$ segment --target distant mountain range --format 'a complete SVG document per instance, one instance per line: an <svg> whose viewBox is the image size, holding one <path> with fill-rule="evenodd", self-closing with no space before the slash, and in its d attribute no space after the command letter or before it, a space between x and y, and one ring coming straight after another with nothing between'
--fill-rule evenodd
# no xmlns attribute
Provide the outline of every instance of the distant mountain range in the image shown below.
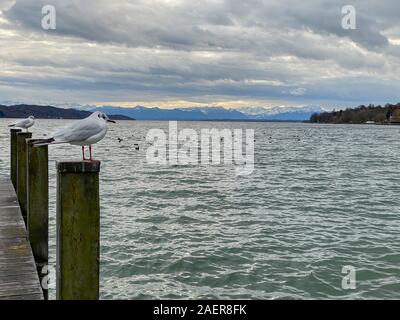
<svg viewBox="0 0 400 320"><path fill-rule="evenodd" d="M230 109L219 107L202 107L186 108L170 109L150 108L139 106L132 108L124 108L118 107L104 106L91 109L91 111L101 111L107 114L118 114L134 118L138 120L170 120L191 121L195 120L200 121L216 121L220 120L239 121L305 121L309 120L312 114L324 111L321 107L303 107L299 108L291 107L261 108L252 108Z"/></svg>
<svg viewBox="0 0 400 320"><path fill-rule="evenodd" d="M308 121L312 114L319 113L324 111L321 107L313 106L300 107L250 108L227 109L222 107L199 107L170 109L150 108L139 106L131 108L127 108L108 106L99 107L76 105L72 109L71 106L59 108L52 106L42 106L34 105L20 104L10 106L0 105L0 117L9 118L25 118L33 114L36 118L53 119L81 119L87 117L91 112L100 111L105 113L115 120L149 120L208 121Z"/></svg>

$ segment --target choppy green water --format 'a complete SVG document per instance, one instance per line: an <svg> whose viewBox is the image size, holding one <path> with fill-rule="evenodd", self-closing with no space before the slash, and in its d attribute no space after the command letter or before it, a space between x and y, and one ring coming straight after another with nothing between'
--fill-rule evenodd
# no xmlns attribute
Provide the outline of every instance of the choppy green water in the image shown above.
<svg viewBox="0 0 400 320"><path fill-rule="evenodd" d="M101 187L102 211L101 220L101 295L103 299L182 298L264 298L268 299L287 298L400 298L400 141L400 127L251 123L179 123L180 128L254 128L256 133L254 173L247 177L236 177L232 166L190 166L160 167L147 165L145 155L146 150L145 135L150 128L168 128L168 122L121 122L112 127L107 138L94 147L95 157L102 160ZM80 147L56 146L50 150L51 188L51 263L55 265L55 170L54 161L79 158ZM0 120L0 174L8 174L9 159L8 121ZM342 268L345 264L356 268L356 290L342 290ZM66 122L39 120L34 132L38 134ZM134 143L139 143L141 150L135 151ZM118 143L117 137L123 138L124 142Z"/></svg>

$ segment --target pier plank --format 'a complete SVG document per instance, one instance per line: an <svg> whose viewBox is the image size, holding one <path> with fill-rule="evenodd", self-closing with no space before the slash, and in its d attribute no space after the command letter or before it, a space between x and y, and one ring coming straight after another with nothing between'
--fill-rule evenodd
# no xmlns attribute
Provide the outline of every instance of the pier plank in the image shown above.
<svg viewBox="0 0 400 320"><path fill-rule="evenodd" d="M33 256L31 247L27 238L27 234L21 211L19 207L15 192L9 177L0 176L0 300L43 300L43 293L40 284Z"/></svg>

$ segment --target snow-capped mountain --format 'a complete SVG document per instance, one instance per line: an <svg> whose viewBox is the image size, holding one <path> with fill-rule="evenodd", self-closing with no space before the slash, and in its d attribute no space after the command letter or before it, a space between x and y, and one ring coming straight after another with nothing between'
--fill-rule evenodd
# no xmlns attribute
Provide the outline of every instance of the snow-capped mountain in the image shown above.
<svg viewBox="0 0 400 320"><path fill-rule="evenodd" d="M184 108L170 109L150 108L139 106L132 108L124 108L118 107L104 106L91 109L91 111L102 111L109 114L120 114L140 120L224 120L249 121L253 120L266 121L302 121L309 120L313 113L324 111L321 107L310 106L300 107L291 107L259 108L228 109L221 107L202 107Z"/></svg>
<svg viewBox="0 0 400 320"><path fill-rule="evenodd" d="M163 109L155 107L145 107L141 106L131 107L97 106L72 103L48 103L40 105L47 106L51 105L58 108L79 110L84 111L101 111L111 115L121 115L140 120L197 120L199 121L208 120L255 121L308 121L313 113L319 113L326 110L318 106L305 106L301 107L279 106L270 108L264 107L228 108L207 106L201 107L194 107L170 109ZM15 103L15 101L2 101L0 105L11 106L24 103Z"/></svg>
<svg viewBox="0 0 400 320"><path fill-rule="evenodd" d="M324 109L319 106L305 106L301 107L280 106L270 108L262 107L250 107L237 109L245 114L250 118L260 120L279 120L286 121L284 120L297 121L301 121L308 120L313 113L319 113L325 111Z"/></svg>

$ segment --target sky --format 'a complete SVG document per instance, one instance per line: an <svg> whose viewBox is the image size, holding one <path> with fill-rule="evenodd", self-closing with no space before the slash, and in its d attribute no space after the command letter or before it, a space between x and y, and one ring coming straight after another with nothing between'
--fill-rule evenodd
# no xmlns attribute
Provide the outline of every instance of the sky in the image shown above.
<svg viewBox="0 0 400 320"><path fill-rule="evenodd" d="M83 0L0 0L0 101L49 104L113 105L126 107L140 105L165 108L207 106L220 106L229 108L319 105L326 108L355 106L372 103L400 103L400 1L396 0L242 0ZM46 5L53 5L56 10L56 30L42 29L42 8ZM342 27L343 5L352 5L356 10L356 30L347 30Z"/></svg>

